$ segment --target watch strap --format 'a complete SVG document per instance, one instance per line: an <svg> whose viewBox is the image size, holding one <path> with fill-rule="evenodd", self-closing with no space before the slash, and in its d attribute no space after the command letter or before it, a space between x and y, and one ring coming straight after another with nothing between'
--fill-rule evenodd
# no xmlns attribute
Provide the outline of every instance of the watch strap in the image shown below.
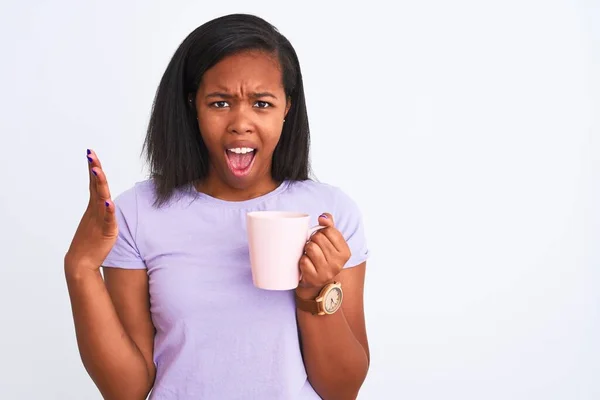
<svg viewBox="0 0 600 400"><path fill-rule="evenodd" d="M304 299L300 297L296 292L295 295L295 299L297 308L303 311L305 311L310 313L316 316L319 312L319 307L318 302L314 299Z"/></svg>

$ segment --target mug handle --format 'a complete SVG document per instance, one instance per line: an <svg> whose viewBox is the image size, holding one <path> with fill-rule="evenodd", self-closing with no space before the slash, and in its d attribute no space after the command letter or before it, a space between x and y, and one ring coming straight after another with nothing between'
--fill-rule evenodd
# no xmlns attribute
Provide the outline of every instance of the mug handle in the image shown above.
<svg viewBox="0 0 600 400"><path fill-rule="evenodd" d="M318 231L321 229L325 228L327 226L320 225L316 225L308 230L306 242L308 242L313 235ZM302 279L302 273L300 270L300 272L299 283Z"/></svg>

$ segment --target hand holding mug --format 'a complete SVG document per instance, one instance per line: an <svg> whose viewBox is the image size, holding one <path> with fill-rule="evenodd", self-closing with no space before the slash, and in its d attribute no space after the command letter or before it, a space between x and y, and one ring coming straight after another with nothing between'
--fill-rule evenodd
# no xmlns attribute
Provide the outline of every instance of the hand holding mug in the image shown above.
<svg viewBox="0 0 600 400"><path fill-rule="evenodd" d="M331 214L325 213L319 217L319 225L324 227L314 233L304 247L304 254L300 257L299 266L302 276L298 290L298 294L304 297L310 297L317 294L325 285L333 281L335 277L339 274L348 260L350 259L351 253L349 246L341 233L335 226L333 218Z"/></svg>

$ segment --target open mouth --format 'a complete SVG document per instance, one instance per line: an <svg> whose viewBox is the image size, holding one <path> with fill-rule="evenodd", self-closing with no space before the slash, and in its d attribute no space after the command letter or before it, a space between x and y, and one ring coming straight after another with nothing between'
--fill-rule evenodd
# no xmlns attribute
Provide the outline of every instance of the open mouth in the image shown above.
<svg viewBox="0 0 600 400"><path fill-rule="evenodd" d="M234 148L230 148L225 151L228 164L231 171L235 176L239 177L247 175L251 170L254 163L255 157L257 150L252 148L244 147L238 147Z"/></svg>

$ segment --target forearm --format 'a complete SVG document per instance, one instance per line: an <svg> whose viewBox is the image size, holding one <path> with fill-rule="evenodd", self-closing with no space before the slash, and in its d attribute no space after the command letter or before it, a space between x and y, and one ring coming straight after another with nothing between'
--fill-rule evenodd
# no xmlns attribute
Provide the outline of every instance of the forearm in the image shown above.
<svg viewBox="0 0 600 400"><path fill-rule="evenodd" d="M142 354L123 328L99 271L85 270L80 269L76 272L65 264L65 272L73 315L78 346L83 363L86 369L105 399L115 400L120 399L134 400L139 399L145 399L152 386L153 377L148 368Z"/></svg>
<svg viewBox="0 0 600 400"><path fill-rule="evenodd" d="M304 361L310 383L317 392L324 400L341 399L355 399L368 371L369 363L366 351L354 335L346 320L343 312L340 308L335 314L329 315L316 316L304 311L297 311Z"/></svg>

